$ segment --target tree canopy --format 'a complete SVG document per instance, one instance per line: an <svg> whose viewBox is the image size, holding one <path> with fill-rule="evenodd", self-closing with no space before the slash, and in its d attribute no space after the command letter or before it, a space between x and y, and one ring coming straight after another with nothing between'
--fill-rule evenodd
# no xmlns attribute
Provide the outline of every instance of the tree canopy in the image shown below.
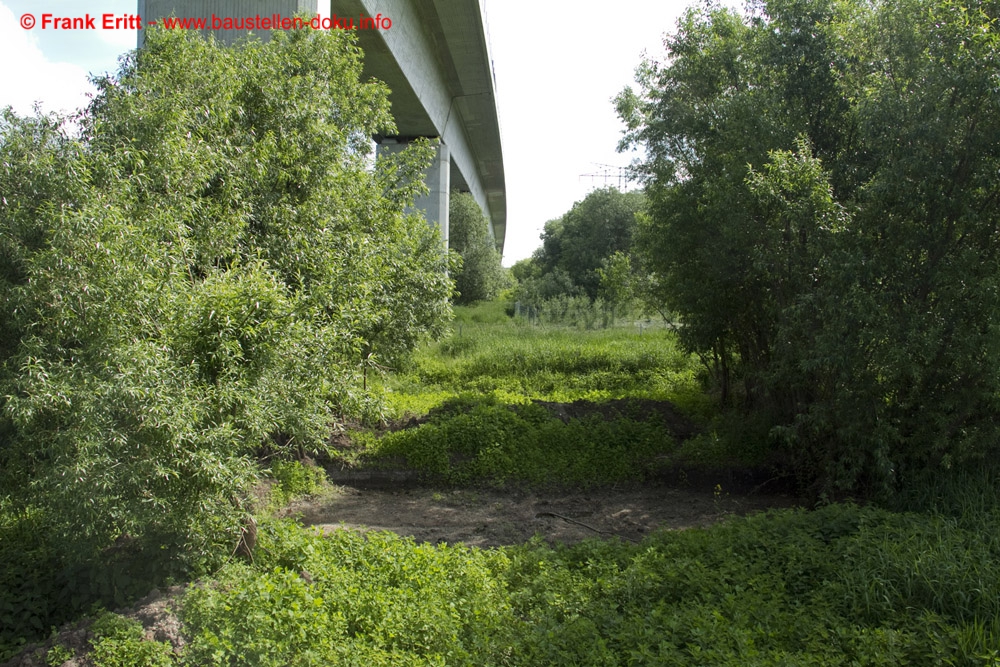
<svg viewBox="0 0 1000 667"><path fill-rule="evenodd" d="M453 272L457 292L456 303L466 305L481 301L494 299L507 284L508 278L501 264L501 257L491 233L488 220L473 196L469 193L453 192L450 197L449 212L449 247L462 258L461 267Z"/></svg>
<svg viewBox="0 0 1000 667"><path fill-rule="evenodd" d="M546 223L542 236L543 244L537 257L543 272L559 271L564 273L571 283L592 299L597 298L600 285L599 269L606 260L617 252L631 253L636 224L636 214L644 207L644 195L640 192L625 192L609 187L592 191L560 218Z"/></svg>
<svg viewBox="0 0 1000 667"><path fill-rule="evenodd" d="M231 49L182 31L149 31L144 49L127 56L115 76L98 80L99 94L76 121L80 134L68 132L66 120L48 116L21 118L6 110L0 119L0 486L6 514L37 517L56 552L78 563L115 553L146 553L145 573L172 555L171 567L204 567L238 541L254 474L251 455L262 450L322 448L332 422L364 409L360 375L363 360L396 358L445 326L451 289L441 239L419 216L407 214L432 151L425 143L394 156L371 157L370 135L393 130L386 86L362 79L361 54L346 31L277 31L269 43L250 42ZM74 595L86 581L64 582Z"/></svg>
<svg viewBox="0 0 1000 667"><path fill-rule="evenodd" d="M818 489L891 493L918 476L978 461L996 452L1000 354L1000 294L996 213L1000 187L1000 88L996 84L1000 39L997 3L942 0L768 0L749 4L745 15L711 3L689 9L667 40L664 61L646 60L638 70L638 91L627 89L617 97L617 107L628 128L623 144L644 146L647 156L641 165L652 212L639 231L639 245L659 300L682 316L684 341L710 361L726 399L739 395L745 405L767 416L772 447Z"/></svg>
<svg viewBox="0 0 1000 667"><path fill-rule="evenodd" d="M559 296L584 296L592 301L603 296L619 296L623 288L602 289L602 276L620 275L623 259L632 253L638 213L644 209L646 197L640 192L625 192L609 187L592 191L562 216L546 223L541 237L542 245L529 260L522 260L511 270L520 284L520 295L527 301L535 302ZM609 272L608 262L617 262L618 271Z"/></svg>

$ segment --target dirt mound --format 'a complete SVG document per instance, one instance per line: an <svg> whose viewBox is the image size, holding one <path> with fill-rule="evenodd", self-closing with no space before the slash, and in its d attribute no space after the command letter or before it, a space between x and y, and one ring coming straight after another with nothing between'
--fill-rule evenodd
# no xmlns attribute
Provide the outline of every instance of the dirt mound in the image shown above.
<svg viewBox="0 0 1000 667"><path fill-rule="evenodd" d="M181 631L181 623L176 613L176 603L183 593L184 586L173 586L162 591L155 590L131 607L115 612L138 621L144 626L145 639L168 642L178 653L186 643ZM75 657L62 663L60 667L92 667L94 663L90 658L92 634L89 630L93 619L85 619L63 626L54 637L43 643L29 645L18 655L3 663L0 667L46 667L50 664L47 659L48 651L57 644L72 651Z"/></svg>

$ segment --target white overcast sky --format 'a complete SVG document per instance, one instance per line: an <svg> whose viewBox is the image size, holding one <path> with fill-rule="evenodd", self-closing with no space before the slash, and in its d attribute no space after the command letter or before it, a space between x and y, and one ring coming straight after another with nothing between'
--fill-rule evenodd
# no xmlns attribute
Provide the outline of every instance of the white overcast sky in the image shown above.
<svg viewBox="0 0 1000 667"><path fill-rule="evenodd" d="M618 184L616 172L598 165L625 166L631 157L615 153L622 129L611 100L624 86L632 84L634 72L645 51L654 58L663 54L662 35L674 29L677 18L691 0L624 0L618 4L591 0L486 0L485 5L494 63L504 154L508 210L504 265L529 256L538 245L543 223L561 215L593 188ZM87 74L114 73L119 55L136 46L134 30L57 31L40 28L41 13L71 16L136 13L137 0L0 0L0 106L12 105L19 113L29 113L35 101L45 110L70 110L85 104L92 90ZM28 31L20 26L21 15L31 12L40 24ZM612 180L582 175L607 172Z"/></svg>

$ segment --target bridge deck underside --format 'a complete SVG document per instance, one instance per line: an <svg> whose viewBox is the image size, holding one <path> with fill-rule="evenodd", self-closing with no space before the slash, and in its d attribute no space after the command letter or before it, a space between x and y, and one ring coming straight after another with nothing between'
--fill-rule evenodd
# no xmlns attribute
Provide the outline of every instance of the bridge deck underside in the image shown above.
<svg viewBox="0 0 1000 667"><path fill-rule="evenodd" d="M342 17L387 16L393 21L390 30L357 30L358 43L365 52L365 75L383 80L389 86L398 135L402 138L424 136L441 138L449 147L451 158L451 187L470 191L489 216L496 243L502 248L506 229L506 199L501 142L492 68L479 0L331 0L331 13Z"/></svg>

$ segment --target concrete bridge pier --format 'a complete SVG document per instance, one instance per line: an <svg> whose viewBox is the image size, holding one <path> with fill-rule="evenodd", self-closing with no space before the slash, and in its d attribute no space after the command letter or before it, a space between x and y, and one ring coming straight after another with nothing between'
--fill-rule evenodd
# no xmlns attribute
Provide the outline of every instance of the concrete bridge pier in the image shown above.
<svg viewBox="0 0 1000 667"><path fill-rule="evenodd" d="M438 227L446 249L449 238L449 209L451 185L451 155L447 145L437 138L434 159L425 172L425 183L429 189L428 193L417 198L414 202L414 208L420 210L430 225ZM399 137L384 137L376 139L378 153L394 153L403 150L413 140Z"/></svg>
<svg viewBox="0 0 1000 667"><path fill-rule="evenodd" d="M392 25L388 29L356 30L357 43L364 51L364 79L375 78L388 84L398 137L438 137L442 145L426 182L433 192L416 206L425 211L427 219L439 223L443 237L448 240L448 189L471 193L488 218L497 248L502 252L506 228L506 200L501 141L493 71L482 0L330 0L331 15L388 18Z"/></svg>

